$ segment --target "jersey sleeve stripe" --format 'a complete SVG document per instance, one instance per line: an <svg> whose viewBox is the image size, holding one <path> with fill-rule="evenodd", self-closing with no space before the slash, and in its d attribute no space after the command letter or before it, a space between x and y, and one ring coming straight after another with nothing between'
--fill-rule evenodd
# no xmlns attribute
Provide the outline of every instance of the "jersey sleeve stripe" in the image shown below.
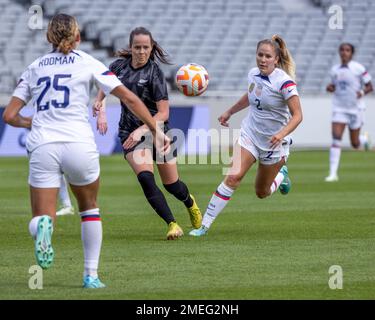
<svg viewBox="0 0 375 320"><path fill-rule="evenodd" d="M291 86L296 86L296 85L293 81L289 80L287 81L281 86L280 91Z"/></svg>
<svg viewBox="0 0 375 320"><path fill-rule="evenodd" d="M104 72L103 71L102 75L116 75L111 71L108 70Z"/></svg>

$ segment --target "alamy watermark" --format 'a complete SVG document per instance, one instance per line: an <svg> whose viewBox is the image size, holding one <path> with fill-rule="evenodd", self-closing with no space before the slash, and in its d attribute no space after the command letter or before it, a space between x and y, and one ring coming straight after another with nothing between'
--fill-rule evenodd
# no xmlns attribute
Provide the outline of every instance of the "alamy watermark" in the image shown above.
<svg viewBox="0 0 375 320"><path fill-rule="evenodd" d="M34 5L30 7L28 12L30 16L28 22L28 27L32 30L42 30L43 28L43 10L41 6L38 5Z"/></svg>
<svg viewBox="0 0 375 320"><path fill-rule="evenodd" d="M329 28L333 30L342 30L343 28L343 24L344 20L343 15L343 8L339 5L333 5L329 7L328 12L331 16L330 17L328 23Z"/></svg>
<svg viewBox="0 0 375 320"><path fill-rule="evenodd" d="M329 268L328 272L330 275L328 282L329 288L333 290L342 289L343 289L343 270L341 266L337 265L333 265Z"/></svg>
<svg viewBox="0 0 375 320"><path fill-rule="evenodd" d="M43 269L38 265L32 265L29 269L29 274L31 274L31 277L29 278L28 285L31 290L36 290L36 289L40 290L43 289Z"/></svg>

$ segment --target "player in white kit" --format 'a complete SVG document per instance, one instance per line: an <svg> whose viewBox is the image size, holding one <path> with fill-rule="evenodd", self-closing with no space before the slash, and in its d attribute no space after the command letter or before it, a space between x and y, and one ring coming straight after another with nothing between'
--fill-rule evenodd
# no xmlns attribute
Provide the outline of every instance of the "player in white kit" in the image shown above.
<svg viewBox="0 0 375 320"><path fill-rule="evenodd" d="M126 103L138 117L148 125L156 138L156 142L161 152L168 147L169 141L157 127L155 121L143 103L130 91L100 62L84 52L75 50L80 41L79 29L75 17L63 14L58 14L52 18L48 26L47 39L53 46L53 51L35 60L24 72L3 115L4 121L13 126L31 128L26 144L29 157L29 178L32 213L33 217L29 225L29 230L35 241L35 253L38 264L45 269L51 266L54 255L51 240L56 212L56 201L62 175L65 175L77 200L82 222L81 226L84 255L84 288L101 288L105 285L99 280L97 272L102 240L102 228L99 210L96 200L99 186L99 156L89 120L88 106L91 87L95 81L104 92L113 94ZM19 112L30 99L35 109L34 117L24 117Z"/></svg>
<svg viewBox="0 0 375 320"><path fill-rule="evenodd" d="M291 142L290 133L295 130L302 120L302 112L298 94L294 80L295 74L295 68L293 60L282 38L276 35L271 38L260 41L257 46L256 59L257 67L250 70L248 77L248 91L238 102L217 119L223 125L228 127L228 121L232 115L243 109L249 107L248 116L242 121L240 137L234 147L234 153L231 167L223 182L218 187L211 199L204 215L201 228L192 230L189 235L196 236L205 235L216 217L224 208L247 172L255 162L259 161L255 185L256 195L260 198L265 198L280 188L281 194L287 194L290 189L290 182L285 164L289 153L289 146Z"/></svg>
<svg viewBox="0 0 375 320"><path fill-rule="evenodd" d="M327 87L327 91L333 93L332 106L333 111L332 116L332 144L330 150L330 169L329 176L325 177L325 181L330 182L338 181L338 170L341 154L341 141L346 125L349 127L350 138L352 147L356 149L362 147L369 150L369 140L366 134L360 136L360 131L364 121L364 115L366 106L362 98L365 95L373 91L371 77L362 64L352 60L355 50L354 46L349 43L342 43L339 48L341 63L332 67L331 72L331 82Z"/></svg>

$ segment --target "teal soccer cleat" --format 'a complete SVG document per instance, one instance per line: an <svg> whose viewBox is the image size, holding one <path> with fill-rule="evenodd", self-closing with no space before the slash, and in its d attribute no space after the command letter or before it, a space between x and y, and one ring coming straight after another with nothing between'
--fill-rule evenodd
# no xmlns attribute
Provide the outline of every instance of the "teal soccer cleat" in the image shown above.
<svg viewBox="0 0 375 320"><path fill-rule="evenodd" d="M193 229L189 234L190 236L194 236L199 237L207 234L208 232L208 228L206 228L206 227L202 225L199 229Z"/></svg>
<svg viewBox="0 0 375 320"><path fill-rule="evenodd" d="M288 175L288 170L287 166L283 165L280 171L284 176L284 178L283 180L279 187L280 193L284 195L288 194L290 192L291 186L291 181Z"/></svg>
<svg viewBox="0 0 375 320"><path fill-rule="evenodd" d="M53 222L50 216L44 215L39 220L37 228L37 234L35 242L35 254L37 262L42 269L48 269L52 265L54 256L54 252L52 246L51 241L53 230Z"/></svg>
<svg viewBox="0 0 375 320"><path fill-rule="evenodd" d="M90 289L104 288L107 286L100 281L98 277L96 278L91 277L91 276L88 275L84 277L83 284L83 288Z"/></svg>

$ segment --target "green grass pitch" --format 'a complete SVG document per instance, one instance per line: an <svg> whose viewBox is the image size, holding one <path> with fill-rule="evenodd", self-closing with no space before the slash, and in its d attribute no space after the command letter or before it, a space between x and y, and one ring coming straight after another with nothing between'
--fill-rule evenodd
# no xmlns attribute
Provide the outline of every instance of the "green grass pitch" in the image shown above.
<svg viewBox="0 0 375 320"><path fill-rule="evenodd" d="M43 273L43 290L29 290L29 267L35 263L32 241L28 233L30 209L27 181L27 158L0 158L0 299L375 299L375 152L343 152L340 170L340 182L330 184L323 182L328 166L328 152L295 152L291 155L288 166L293 185L290 195L284 196L278 193L264 200L257 199L254 193L254 167L249 173L225 210L213 225L208 235L202 239L187 236L190 229L188 215L183 205L168 194L167 199L178 221L185 231L185 236L177 241L165 241L166 226L152 210L144 198L135 176L121 156L101 157L101 185L99 200L103 220L104 236L100 266L100 275L107 288L99 290L82 290L83 255L80 237L80 221L77 215L58 218L53 241L56 256L53 267ZM180 177L187 183L203 212L215 188L222 180L220 165L180 165ZM343 290L331 290L328 285L329 269L333 265L340 265L343 271Z"/></svg>

